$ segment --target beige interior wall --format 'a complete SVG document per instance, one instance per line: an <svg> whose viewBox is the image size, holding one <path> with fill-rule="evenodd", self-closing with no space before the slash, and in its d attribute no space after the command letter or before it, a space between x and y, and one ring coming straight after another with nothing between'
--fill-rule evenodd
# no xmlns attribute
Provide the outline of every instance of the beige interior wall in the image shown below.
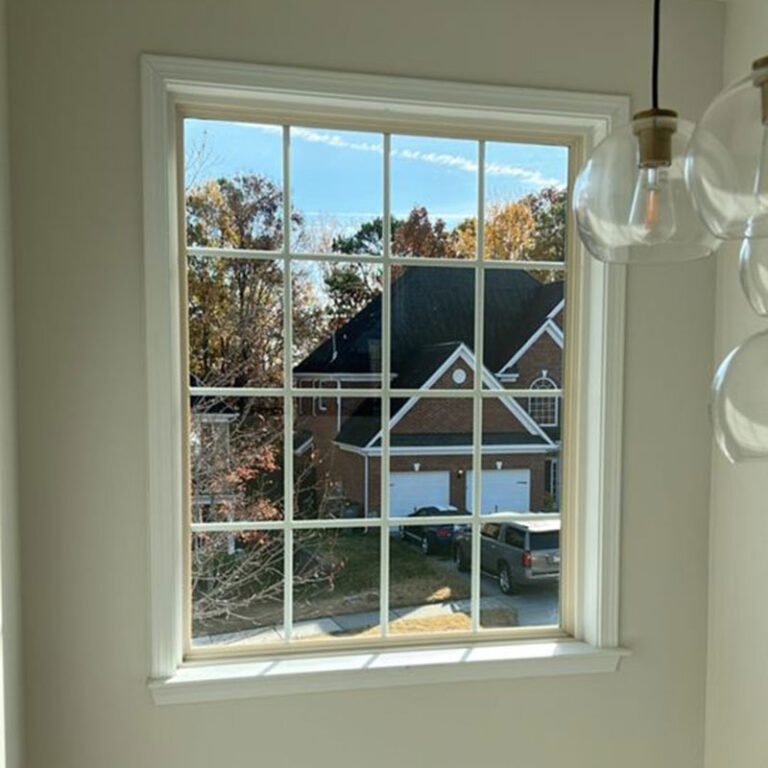
<svg viewBox="0 0 768 768"><path fill-rule="evenodd" d="M16 448L15 373L13 338L13 285L8 136L8 75L6 1L0 0L0 585L0 765L4 768L22 768L21 683L19 584L18 531L16 483Z"/></svg>
<svg viewBox="0 0 768 768"><path fill-rule="evenodd" d="M234 765L353 766L569 765L573 768L646 768L650 765L701 768L703 745L709 441L706 411L713 327L714 265L707 263L633 271L629 278L621 638L634 653L614 675L418 687L157 708L144 687L148 668L145 373L143 319L139 55L143 51L354 71L631 94L636 107L647 107L650 5L646 0L324 0L10 0L13 181L17 299L24 630L28 768L197 768ZM723 6L707 0L667 0L665 14L664 103L695 119L721 85Z"/></svg>
<svg viewBox="0 0 768 768"><path fill-rule="evenodd" d="M710 554L709 647L707 700L707 768L761 768L766 765L768 750L768 729L764 726L768 706L768 612L765 607L765 587L768 583L768 493L765 462L731 466L716 448L713 453L713 471ZM751 334L767 328L768 324L752 312L740 288L738 272L738 244L726 244L717 255L717 307L715 341L716 362ZM728 0L724 60L725 81L729 82L746 74L752 61L768 52L768 5L762 0ZM768 382L760 380L754 387L765 390Z"/></svg>

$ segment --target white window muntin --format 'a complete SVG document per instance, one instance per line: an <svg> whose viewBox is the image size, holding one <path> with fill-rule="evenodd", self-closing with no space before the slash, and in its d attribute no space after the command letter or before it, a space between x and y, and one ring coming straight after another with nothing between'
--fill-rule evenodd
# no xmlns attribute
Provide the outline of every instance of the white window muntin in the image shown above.
<svg viewBox="0 0 768 768"><path fill-rule="evenodd" d="M571 167L628 112L625 98L313 72L247 65L235 65L147 56L143 58L145 221L150 433L149 458L151 526L153 677L171 676L183 661L185 646L184 596L187 590L182 554L186 551L183 492L185 472L182 460L185 429L181 345L179 251L180 213L178 115L182 113L272 120L384 130L404 130L429 134L566 143L571 147ZM571 552L565 566L565 584L579 586L567 594L562 613L564 630L594 647L616 647L618 627L618 532L624 292L624 272L591 262L572 242L575 268L570 274L570 323L581 349L571 365L566 358L570 418L565 432L573 441L565 483L572 500L568 523L563 530L563 548ZM294 396L292 381L280 390L228 390L228 394ZM389 382L389 349L385 350L382 380ZM481 419L481 398L475 398L475 427ZM500 264L478 262L478 274ZM291 476L291 451L287 451L285 473ZM482 360L482 338L476 340L476 357ZM292 415L286 418L286 434L292 436ZM510 268L535 268L543 265L517 263ZM287 290L286 321L290 325L290 296ZM476 454L480 453L480 432L475 430ZM388 326L389 308L384 301L384 326ZM383 483L383 506L386 511L387 483ZM287 237L284 256L291 257ZM481 183L478 208L483 211ZM288 350L285 371L291 370ZM389 448L385 431L382 449ZM472 578L475 591L479 576Z"/></svg>

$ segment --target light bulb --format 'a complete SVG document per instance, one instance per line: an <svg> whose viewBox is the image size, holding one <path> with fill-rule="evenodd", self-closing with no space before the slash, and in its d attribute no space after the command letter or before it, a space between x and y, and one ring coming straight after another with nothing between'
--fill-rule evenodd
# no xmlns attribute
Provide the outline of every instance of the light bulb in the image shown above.
<svg viewBox="0 0 768 768"><path fill-rule="evenodd" d="M629 216L629 223L640 240L649 244L663 243L669 240L676 230L675 212L672 194L668 182L666 168L649 167L640 169L636 184Z"/></svg>

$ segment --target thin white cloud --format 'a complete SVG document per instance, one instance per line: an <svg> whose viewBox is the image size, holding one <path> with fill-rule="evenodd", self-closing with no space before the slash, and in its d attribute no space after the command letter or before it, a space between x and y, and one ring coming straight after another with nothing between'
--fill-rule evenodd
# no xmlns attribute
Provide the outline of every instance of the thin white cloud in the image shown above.
<svg viewBox="0 0 768 768"><path fill-rule="evenodd" d="M351 141L339 135L305 128L291 128L291 134L306 141L314 143L321 143L335 148L371 152L382 153L383 147L381 143L375 143L360 141Z"/></svg>
<svg viewBox="0 0 768 768"><path fill-rule="evenodd" d="M291 136L313 143L319 143L336 148L381 153L384 146L380 143L375 143L360 141L352 141L338 134L298 127L291 127ZM282 132L282 127L273 125L247 124L251 127L272 134Z"/></svg>
<svg viewBox="0 0 768 768"><path fill-rule="evenodd" d="M379 143L351 140L340 134L305 128L291 128L291 135L308 142L322 144L339 149L369 152L382 153L384 147ZM478 162L464 156L446 153L428 152L409 149L392 149L392 156L410 161L447 167L470 173L476 173L478 169ZM524 184L539 188L549 186L563 187L562 179L546 176L539 171L534 171L509 164L487 163L485 171L487 176L514 178ZM270 133L277 133L283 129L279 126L250 124L255 128Z"/></svg>
<svg viewBox="0 0 768 768"><path fill-rule="evenodd" d="M486 176L507 176L516 177L525 183L540 187L553 186L560 187L564 186L563 180L551 177L545 177L540 171L533 171L515 166L495 163L488 163L485 170Z"/></svg>

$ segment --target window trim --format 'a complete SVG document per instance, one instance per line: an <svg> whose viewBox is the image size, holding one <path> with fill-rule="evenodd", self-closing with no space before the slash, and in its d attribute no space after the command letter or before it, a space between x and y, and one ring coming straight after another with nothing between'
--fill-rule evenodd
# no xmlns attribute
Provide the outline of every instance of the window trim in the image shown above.
<svg viewBox="0 0 768 768"><path fill-rule="evenodd" d="M186 473L182 460L184 383L179 342L182 330L178 253L184 223L178 221L177 206L181 191L177 165L178 115L188 108L214 117L236 106L239 112L257 120L259 114L322 125L330 110L351 127L397 130L397 125L417 121L431 136L464 131L490 139L517 136L544 142L550 130L553 137L572 140L571 178L585 154L615 126L628 121L628 97L387 77L144 55L141 59L143 118L144 235L148 404L148 492L150 567L151 680L157 701L174 680L192 696L201 665L184 663L184 584L182 511ZM565 472L573 474L562 486L572 488L572 509L563 542L574 554L564 560L565 578L574 585L574 599L563 607L563 622L572 638L535 644L523 639L492 646L481 642L466 646L462 664L424 662L434 674L419 675L426 682L464 676L499 676L498 664L509 665L509 675L548 674L546 661L552 656L592 660L579 669L588 672L598 657L602 672L618 664L618 600L625 293L625 267L604 265L588 257L582 246L571 244L579 265L570 275L569 294L583 310L569 317L569 331L583 342L582 355L570 365L565 388L571 391L566 417L575 445ZM409 651L387 650L375 655L382 658L400 654L399 660L411 673L416 660L447 650L445 646ZM351 662L346 672L329 687L358 687L367 676ZM323 660L328 670L351 653L328 654L313 650L307 665ZM219 680L244 677L231 664L215 665ZM238 695L235 689L220 682L216 698ZM471 673L459 671L466 663L474 665ZM575 231L569 211L569 233Z"/></svg>

